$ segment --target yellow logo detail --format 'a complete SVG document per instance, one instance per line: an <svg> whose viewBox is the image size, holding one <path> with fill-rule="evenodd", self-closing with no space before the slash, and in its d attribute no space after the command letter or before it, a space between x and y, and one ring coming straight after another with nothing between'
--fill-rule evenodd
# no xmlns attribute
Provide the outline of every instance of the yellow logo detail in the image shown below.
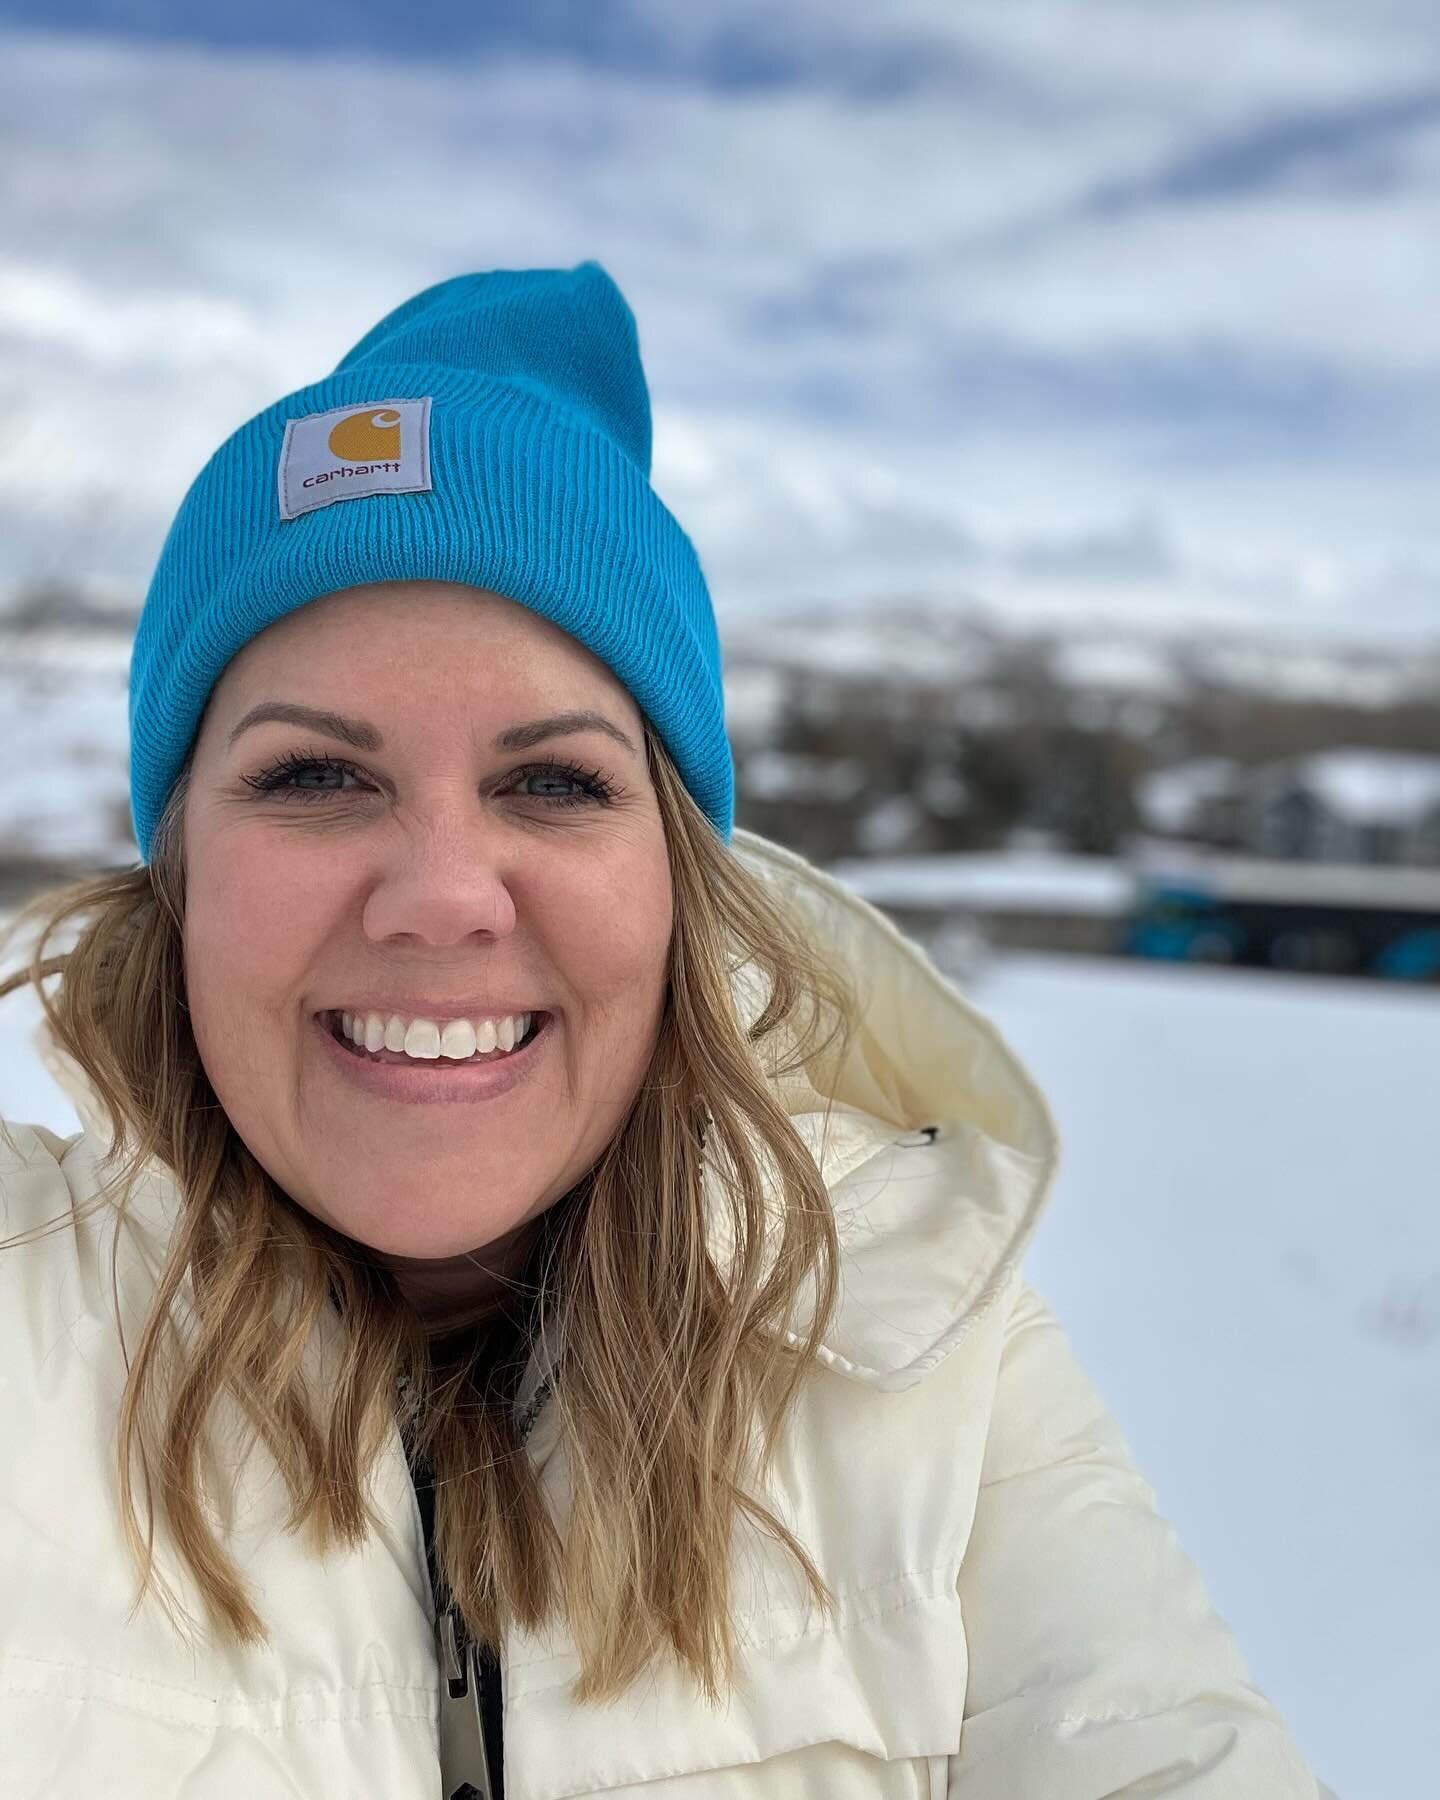
<svg viewBox="0 0 1440 1800"><path fill-rule="evenodd" d="M400 414L392 409L373 410L368 409L348 415L337 423L330 432L327 441L330 451L343 461L360 462L399 460L401 447Z"/></svg>

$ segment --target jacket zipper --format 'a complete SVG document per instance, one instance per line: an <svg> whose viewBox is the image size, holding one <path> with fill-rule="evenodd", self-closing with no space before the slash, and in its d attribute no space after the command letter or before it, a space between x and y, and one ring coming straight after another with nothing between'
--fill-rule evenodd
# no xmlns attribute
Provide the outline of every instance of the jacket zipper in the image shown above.
<svg viewBox="0 0 1440 1800"><path fill-rule="evenodd" d="M434 1629L440 1693L439 1741L442 1800L503 1800L503 1722L501 1676L498 1658L492 1650L471 1643L458 1606L436 1609ZM439 1587L434 1548L434 1492L432 1472L423 1463L410 1468L421 1518L427 1563L433 1592Z"/></svg>
<svg viewBox="0 0 1440 1800"><path fill-rule="evenodd" d="M500 1738L502 1723L499 1661L488 1646L479 1649L467 1640L459 1610L452 1606L436 1617L437 1654L441 1673L440 1741L443 1800L503 1800L503 1757Z"/></svg>
<svg viewBox="0 0 1440 1800"><path fill-rule="evenodd" d="M503 1757L503 1695L501 1666L497 1652L488 1645L472 1644L457 1606L435 1613L435 1644L440 1677L440 1760L443 1800L504 1800ZM434 1551L434 1492L432 1471L424 1465L410 1466L418 1503L432 1591L439 1589ZM518 1434L523 1445L549 1397L549 1378L542 1381L519 1423Z"/></svg>
<svg viewBox="0 0 1440 1800"><path fill-rule="evenodd" d="M487 1768L492 1772L493 1800L504 1800L503 1759L503 1700L501 1670L498 1655L488 1644L480 1648L476 1656L476 1679L482 1740Z"/></svg>

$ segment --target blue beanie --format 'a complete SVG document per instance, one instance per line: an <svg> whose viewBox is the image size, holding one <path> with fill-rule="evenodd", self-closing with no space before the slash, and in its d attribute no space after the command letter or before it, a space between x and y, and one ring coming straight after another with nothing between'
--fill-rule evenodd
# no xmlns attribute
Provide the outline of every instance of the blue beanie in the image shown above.
<svg viewBox="0 0 1440 1800"><path fill-rule="evenodd" d="M213 455L188 490L163 545L139 622L130 665L131 808L142 858L213 687L231 657L270 623L315 598L353 586L398 579L431 579L490 589L532 609L565 630L611 668L664 743L695 800L727 843L733 826L733 763L725 729L720 650L711 599L692 542L650 486L651 418L634 317L616 284L596 261L565 270L498 271L457 276L419 292L378 322L323 380L294 392L245 423Z"/></svg>

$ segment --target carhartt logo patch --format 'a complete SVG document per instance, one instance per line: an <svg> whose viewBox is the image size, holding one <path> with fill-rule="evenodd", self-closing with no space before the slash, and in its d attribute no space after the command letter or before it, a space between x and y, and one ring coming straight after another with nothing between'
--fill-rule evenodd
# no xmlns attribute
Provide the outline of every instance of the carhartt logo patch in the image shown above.
<svg viewBox="0 0 1440 1800"><path fill-rule="evenodd" d="M278 477L280 517L287 520L332 502L379 493L412 493L431 489L429 434L431 396L416 399L388 400L360 406L352 405L288 421L279 460Z"/></svg>

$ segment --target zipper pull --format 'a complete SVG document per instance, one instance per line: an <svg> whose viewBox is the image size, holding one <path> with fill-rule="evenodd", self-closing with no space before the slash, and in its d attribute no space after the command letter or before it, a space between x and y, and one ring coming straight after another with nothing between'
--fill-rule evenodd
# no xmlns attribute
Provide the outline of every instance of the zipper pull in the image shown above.
<svg viewBox="0 0 1440 1800"><path fill-rule="evenodd" d="M442 1800L494 1800L482 1726L480 1683L473 1645L461 1642L457 1629L457 1610L452 1607L437 1616L435 1629L440 1675L440 1763L442 1775Z"/></svg>

